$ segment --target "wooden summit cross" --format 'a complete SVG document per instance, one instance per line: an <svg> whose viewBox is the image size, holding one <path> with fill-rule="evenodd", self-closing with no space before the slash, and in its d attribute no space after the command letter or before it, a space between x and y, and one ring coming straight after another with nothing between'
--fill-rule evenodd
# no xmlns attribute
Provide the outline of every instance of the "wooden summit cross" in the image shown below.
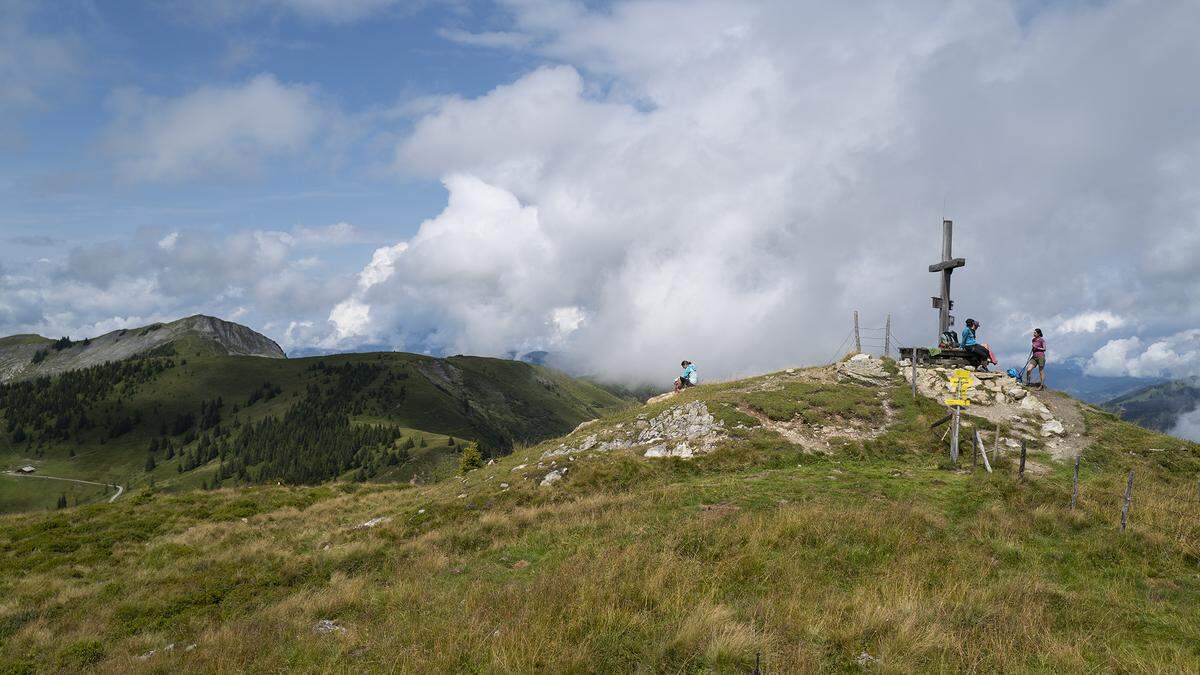
<svg viewBox="0 0 1200 675"><path fill-rule="evenodd" d="M952 258L952 240L953 222L949 220L943 220L942 261L929 266L929 273L941 272L941 283L940 296L932 297L932 307L939 310L939 321L938 338L954 324L954 317L949 313L953 308L953 302L950 297L951 276L954 269L965 266L966 262L964 258Z"/></svg>

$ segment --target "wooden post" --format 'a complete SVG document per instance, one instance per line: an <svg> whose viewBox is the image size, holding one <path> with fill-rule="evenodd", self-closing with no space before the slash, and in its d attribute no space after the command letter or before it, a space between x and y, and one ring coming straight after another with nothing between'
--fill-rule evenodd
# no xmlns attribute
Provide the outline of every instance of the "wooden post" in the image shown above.
<svg viewBox="0 0 1200 675"><path fill-rule="evenodd" d="M862 353L859 323L859 314L856 309L853 314L853 324L855 347L857 353Z"/></svg>
<svg viewBox="0 0 1200 675"><path fill-rule="evenodd" d="M992 473L992 468L990 463L989 463L985 446L979 431L976 428L975 433L975 439L980 451L983 461L987 473Z"/></svg>
<svg viewBox="0 0 1200 675"><path fill-rule="evenodd" d="M911 358L911 375L912 379L911 386L913 399L915 399L917 395L917 349L914 345L912 349Z"/></svg>
<svg viewBox="0 0 1200 675"><path fill-rule="evenodd" d="M1124 500L1121 517L1121 529L1122 533L1126 529L1128 513L1131 505L1134 479L1134 470L1130 469L1126 490L1124 496Z"/></svg>
<svg viewBox="0 0 1200 675"><path fill-rule="evenodd" d="M1074 462L1073 485L1073 489L1069 507L1074 510L1076 506L1079 489L1079 478L1080 454L1077 454Z"/></svg>
<svg viewBox="0 0 1200 675"><path fill-rule="evenodd" d="M950 294L951 274L949 269L941 274L941 305L939 309L939 338L950 327ZM950 260L952 256L952 237L953 225L951 220L943 220L943 245L942 260Z"/></svg>
<svg viewBox="0 0 1200 675"><path fill-rule="evenodd" d="M1022 438L1021 445L1021 450L1018 477L1023 480L1026 462L1026 441Z"/></svg>
<svg viewBox="0 0 1200 675"><path fill-rule="evenodd" d="M952 422L950 430L951 439L950 440L950 448L952 464L956 465L959 454L959 439L960 417L960 411L958 407L954 405Z"/></svg>
<svg viewBox="0 0 1200 675"><path fill-rule="evenodd" d="M883 357L886 358L890 356L890 339L891 335L890 331L891 325L891 316L889 313L886 318L885 326L884 349Z"/></svg>

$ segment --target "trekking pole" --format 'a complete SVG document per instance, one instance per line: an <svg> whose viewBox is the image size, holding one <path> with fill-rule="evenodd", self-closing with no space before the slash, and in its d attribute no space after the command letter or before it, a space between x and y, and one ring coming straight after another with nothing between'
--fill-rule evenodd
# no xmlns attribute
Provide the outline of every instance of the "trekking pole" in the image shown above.
<svg viewBox="0 0 1200 675"><path fill-rule="evenodd" d="M1028 385L1027 376L1029 364L1033 361L1034 355L1032 348L1030 354L1018 375L1018 382L1024 385Z"/></svg>

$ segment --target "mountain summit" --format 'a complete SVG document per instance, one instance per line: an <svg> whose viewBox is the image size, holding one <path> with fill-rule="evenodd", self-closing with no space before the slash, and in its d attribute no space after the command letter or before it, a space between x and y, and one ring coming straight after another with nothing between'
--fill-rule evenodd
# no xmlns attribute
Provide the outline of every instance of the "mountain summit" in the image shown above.
<svg viewBox="0 0 1200 675"><path fill-rule="evenodd" d="M167 323L157 323L138 328L122 329L93 338L76 341L65 339L55 340L37 335L25 334L0 338L0 382L27 379L39 376L55 374L128 358L179 342L198 343L218 354L286 358L282 349L271 339L245 326L207 315L195 315Z"/></svg>

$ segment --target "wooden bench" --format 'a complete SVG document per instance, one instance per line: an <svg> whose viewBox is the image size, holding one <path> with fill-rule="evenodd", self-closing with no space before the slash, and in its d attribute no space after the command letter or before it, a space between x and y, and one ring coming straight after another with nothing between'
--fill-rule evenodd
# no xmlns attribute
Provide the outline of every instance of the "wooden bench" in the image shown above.
<svg viewBox="0 0 1200 675"><path fill-rule="evenodd" d="M915 350L918 363L935 363L960 366L974 366L977 358L966 350L959 348L943 348L935 355L931 355L929 347L900 347L899 352L901 359L912 359Z"/></svg>

